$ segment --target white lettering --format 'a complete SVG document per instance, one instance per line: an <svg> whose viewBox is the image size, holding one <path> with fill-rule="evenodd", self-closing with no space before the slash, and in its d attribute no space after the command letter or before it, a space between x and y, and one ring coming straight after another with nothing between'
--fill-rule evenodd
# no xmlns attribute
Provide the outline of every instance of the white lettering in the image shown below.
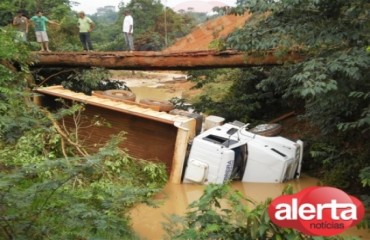
<svg viewBox="0 0 370 240"><path fill-rule="evenodd" d="M357 220L357 212L356 205L349 203L339 203L335 200L331 200L331 203L318 204L314 205L309 203L305 203L299 206L298 205L298 198L292 198L292 203L281 203L276 206L275 218L278 220L298 220L298 218L304 220L311 220L313 219L318 220L322 220L323 216L324 210L330 210L330 215L332 220Z"/></svg>
<svg viewBox="0 0 370 240"><path fill-rule="evenodd" d="M328 204L318 204L317 207L317 214L316 219L318 220L322 220L323 218L323 211L325 208L329 208L331 206L327 207L329 206L325 206Z"/></svg>
<svg viewBox="0 0 370 240"><path fill-rule="evenodd" d="M356 220L358 219L357 216L356 206L353 204L344 204L342 205L347 205L346 208L350 208L351 209L346 209L341 212L340 216L342 220Z"/></svg>
<svg viewBox="0 0 370 240"><path fill-rule="evenodd" d="M295 198L293 198L292 201L292 217L293 219L297 219L298 217L297 213L298 205L298 200Z"/></svg>
<svg viewBox="0 0 370 240"><path fill-rule="evenodd" d="M275 218L278 220L290 220L292 219L290 214L291 212L291 208L289 204L287 204L281 203L283 204L278 204L275 208L279 210L275 212Z"/></svg>
<svg viewBox="0 0 370 240"><path fill-rule="evenodd" d="M316 209L315 208L312 204L308 204L307 203L300 205L298 212L299 210L299 215L301 219L306 220L311 220L315 218ZM309 215L306 215L307 214Z"/></svg>
<svg viewBox="0 0 370 240"><path fill-rule="evenodd" d="M327 208L331 208L331 219L334 220L340 220L339 216L337 214L337 206L339 207L341 206L338 206L342 204L337 204L337 201L335 200L331 200L331 204L330 205L329 203L324 205L328 205Z"/></svg>

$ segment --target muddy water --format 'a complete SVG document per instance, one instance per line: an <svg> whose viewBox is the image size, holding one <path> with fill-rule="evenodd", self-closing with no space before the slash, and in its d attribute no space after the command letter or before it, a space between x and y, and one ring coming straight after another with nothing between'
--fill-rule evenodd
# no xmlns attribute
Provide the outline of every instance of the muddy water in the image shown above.
<svg viewBox="0 0 370 240"><path fill-rule="evenodd" d="M134 230L139 234L141 238L150 240L155 239L163 239L166 235L162 228L162 223L166 221L165 215L169 215L174 214L183 216L185 213L187 208L190 203L199 199L203 192L204 186L191 184L167 184L163 192L157 195L155 199L161 202L158 208L154 208L144 205L137 206L131 213ZM252 183L232 182L232 188L238 190L246 196L258 202L262 202L269 198L274 198L280 195L282 191L287 184L291 184L296 192L308 187L318 185L318 180L307 176L302 176L300 179L281 184ZM356 229L351 229L345 233L354 236L358 236L364 239L370 240L370 232L366 231L359 231Z"/></svg>
<svg viewBox="0 0 370 240"><path fill-rule="evenodd" d="M170 99L175 97L182 98L182 93L184 93L180 90L173 90L162 88L157 88L142 86L140 87L130 87L131 91L136 95L136 102L138 102L142 99L164 100L170 100Z"/></svg>

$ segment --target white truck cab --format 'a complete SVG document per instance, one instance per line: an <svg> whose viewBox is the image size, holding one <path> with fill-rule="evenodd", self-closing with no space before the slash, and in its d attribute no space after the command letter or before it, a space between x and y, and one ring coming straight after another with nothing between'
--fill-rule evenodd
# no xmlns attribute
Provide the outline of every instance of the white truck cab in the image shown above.
<svg viewBox="0 0 370 240"><path fill-rule="evenodd" d="M196 136L192 142L183 177L183 182L190 182L203 184L212 183L216 183L220 184L230 180L240 180L244 182L253 182L280 183L300 176L303 148L303 142L299 140L295 142L279 136L269 137L262 136L251 132L246 129L246 125L239 122L234 122L212 127Z"/></svg>

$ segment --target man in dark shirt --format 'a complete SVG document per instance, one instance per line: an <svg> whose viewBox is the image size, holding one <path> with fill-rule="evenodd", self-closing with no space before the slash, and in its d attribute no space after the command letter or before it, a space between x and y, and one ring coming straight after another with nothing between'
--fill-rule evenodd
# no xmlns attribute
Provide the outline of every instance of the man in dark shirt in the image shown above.
<svg viewBox="0 0 370 240"><path fill-rule="evenodd" d="M27 36L29 28L28 20L27 17L23 16L23 11L18 11L17 15L15 16L13 20L13 24L16 28L18 32L19 40L23 41L27 41Z"/></svg>

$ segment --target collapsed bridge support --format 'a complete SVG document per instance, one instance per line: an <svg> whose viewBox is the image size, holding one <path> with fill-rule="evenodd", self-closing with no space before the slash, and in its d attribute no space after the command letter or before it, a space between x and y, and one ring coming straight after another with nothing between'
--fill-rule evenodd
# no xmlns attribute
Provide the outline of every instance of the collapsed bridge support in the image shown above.
<svg viewBox="0 0 370 240"><path fill-rule="evenodd" d="M302 61L303 57L297 52L289 52L282 56L276 56L275 52L271 51L259 52L252 52L248 53L228 50L229 51L206 51L184 52L146 52L142 51L128 52L37 52L32 53L38 58L34 65L35 67L80 67L84 68L93 67L101 67L110 69L135 70L185 70L194 69L217 68L226 68L249 67L265 65L279 65L288 62L297 62Z"/></svg>

